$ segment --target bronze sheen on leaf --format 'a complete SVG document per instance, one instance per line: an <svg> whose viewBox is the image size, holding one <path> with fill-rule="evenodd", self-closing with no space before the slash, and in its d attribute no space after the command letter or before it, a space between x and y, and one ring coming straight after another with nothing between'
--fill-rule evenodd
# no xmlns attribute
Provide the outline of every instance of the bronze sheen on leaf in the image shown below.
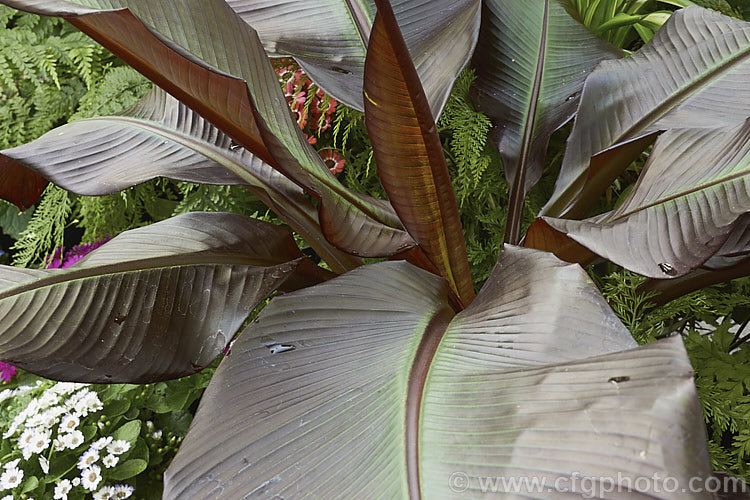
<svg viewBox="0 0 750 500"><path fill-rule="evenodd" d="M238 214L197 212L180 216L121 234L66 269L47 269L39 270L0 266L0 359L48 378L95 383L143 383L189 375L206 367L219 355L256 305L292 275L304 260L289 231Z"/></svg>
<svg viewBox="0 0 750 500"><path fill-rule="evenodd" d="M48 15L61 15L173 95L205 117L235 141L321 200L321 224L327 238L338 247L361 256L388 256L414 245L413 240L406 234L391 206L344 188L334 177L301 133L288 108L280 105L284 100L277 78L257 35L223 0L167 0L157 3L146 0L119 0L114 4L120 10L112 10L113 3L105 0L90 0L87 7L61 0L40 2L8 2L9 5ZM330 222L346 220L346 227L358 226L360 231L342 231L339 225Z"/></svg>
<svg viewBox="0 0 750 500"><path fill-rule="evenodd" d="M380 180L404 226L436 269L448 282L452 290L464 305L470 303L474 295L459 215L444 155L433 117L390 6L387 1L377 1L378 11L370 38L369 49L365 65L365 121L372 143Z"/></svg>
<svg viewBox="0 0 750 500"><path fill-rule="evenodd" d="M746 83L750 77L750 24L697 6L692 6L675 12L647 45L627 58L602 62L586 80L574 125L568 140L561 170L552 196L542 211L542 215L555 216L565 215L581 193L588 176L591 157L614 146L643 138L661 130L692 127L711 128L736 125L750 116L750 87ZM614 155L615 164L598 167L615 170L606 175L613 180L629 163Z"/></svg>
<svg viewBox="0 0 750 500"><path fill-rule="evenodd" d="M510 188L510 203L505 240L516 245L520 239L520 223L524 198L528 192L540 179L544 170L545 155L551 134L574 116L585 78L600 61L620 57L622 52L611 46L589 31L567 12L568 2L553 0L522 2L515 0L490 0L483 3L483 22L476 53L473 62L477 70L477 79L473 87L473 99L479 109L490 117L495 125L494 143L500 153Z"/></svg>
<svg viewBox="0 0 750 500"><path fill-rule="evenodd" d="M232 356L224 360L211 381L186 439L165 476L165 498L211 498L218 490L227 498L239 498L253 491L287 498L299 491L321 498L360 498L364 496L404 499L457 498L449 479L457 470L466 474L468 492L481 492L481 477L526 477L553 484L558 477L572 480L583 471L630 485L638 477L656 473L686 487L691 477L707 478L711 471L706 450L694 445L706 437L690 366L680 338L639 348L580 266L563 263L546 252L506 246L491 277L474 302L457 316L450 311L445 280L403 262L388 262L365 266L313 288L275 298L234 344ZM334 482L331 470L348 480ZM280 352L276 346L294 346ZM654 490L642 494L659 497ZM550 447L550 431L556 443Z"/></svg>

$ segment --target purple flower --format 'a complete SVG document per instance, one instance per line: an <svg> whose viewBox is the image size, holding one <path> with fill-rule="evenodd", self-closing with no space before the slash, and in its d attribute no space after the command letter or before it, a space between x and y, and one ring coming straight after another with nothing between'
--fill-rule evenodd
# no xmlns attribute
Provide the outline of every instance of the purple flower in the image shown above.
<svg viewBox="0 0 750 500"><path fill-rule="evenodd" d="M67 268L79 260L92 251L98 248L108 241L111 238L107 237L104 240L92 243L82 244L74 247L63 254L64 247L60 247L56 248L52 256L48 257L49 261L47 268Z"/></svg>
<svg viewBox="0 0 750 500"><path fill-rule="evenodd" d="M0 362L0 379L5 382L9 382L11 378L17 374L17 368L14 366L4 362Z"/></svg>
<svg viewBox="0 0 750 500"><path fill-rule="evenodd" d="M48 263L46 267L51 269L56 268L60 268L62 264L62 252L64 247L59 247L54 250L53 256L48 256Z"/></svg>

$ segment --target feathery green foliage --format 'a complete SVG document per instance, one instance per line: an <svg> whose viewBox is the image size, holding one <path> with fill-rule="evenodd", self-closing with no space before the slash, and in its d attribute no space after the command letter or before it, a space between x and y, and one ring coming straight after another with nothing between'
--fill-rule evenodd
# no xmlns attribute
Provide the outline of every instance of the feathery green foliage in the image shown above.
<svg viewBox="0 0 750 500"><path fill-rule="evenodd" d="M119 112L135 103L152 85L133 69L125 66L104 48L63 20L20 12L5 6L0 6L0 43L3 47L0 57L0 149L25 143L70 120ZM24 225L29 224L13 246L15 266L43 265L46 257L57 246L61 244L70 213L82 213L79 222L85 229L89 241L133 227L146 210L141 207L150 197L145 188L138 188L113 197L121 199L120 205L110 197L95 198L74 196L51 186L42 195L31 218L32 208L21 214L8 210L4 211L3 230L18 233Z"/></svg>
<svg viewBox="0 0 750 500"><path fill-rule="evenodd" d="M639 293L636 288L646 279L628 271L618 271L601 278L600 288L614 310L640 344L647 343L675 332L681 333L695 371L695 379L708 431L710 453L714 469L730 472L750 481L750 379L750 347L746 329L750 315L750 279L745 278L693 292L656 309L650 300L655 293Z"/></svg>
<svg viewBox="0 0 750 500"><path fill-rule="evenodd" d="M22 267L28 267L32 265L46 265L45 257L50 254L55 248L63 245L64 239L64 232L69 214L71 213L72 205L71 195L66 191L50 183L39 202L29 223L13 247L17 252L14 257L13 264Z"/></svg>
<svg viewBox="0 0 750 500"><path fill-rule="evenodd" d="M728 16L734 17L742 19L742 15L738 8L734 7L726 0L692 0L692 3L703 7L709 9L714 10Z"/></svg>
<svg viewBox="0 0 750 500"><path fill-rule="evenodd" d="M82 237L82 242L87 243L98 241L108 236L114 236L121 232L164 219L170 216L174 202L171 203L160 196L159 181L153 180L133 187L122 192L100 197L92 197L84 196L78 197L77 209L78 213L77 222L85 231Z"/></svg>
<svg viewBox="0 0 750 500"><path fill-rule="evenodd" d="M151 89L152 84L138 72L127 66L116 66L104 73L102 77L80 100L77 110L70 116L69 121L99 116L103 116L116 114L132 106Z"/></svg>
<svg viewBox="0 0 750 500"><path fill-rule="evenodd" d="M487 147L487 137L492 125L491 120L485 115L475 110L469 96L470 87L476 78L475 70L467 69L461 73L454 85L454 91L441 116L438 124L439 130L450 130L450 136L448 142L450 156L456 168L457 176L453 179L457 189L459 205L478 187L484 173L493 161L492 157Z"/></svg>
<svg viewBox="0 0 750 500"><path fill-rule="evenodd" d="M438 122L438 128L442 141L459 207L467 249L468 259L472 269L475 287L480 287L492 270L502 245L502 236L507 216L508 196L508 187L499 154L489 141L492 133L490 119L475 108L469 97L471 86L476 78L474 70L468 67L457 79L450 97ZM534 188L525 201L522 227L528 228L552 191L561 156L556 154L551 160L541 182ZM561 152L565 137L555 134L552 141L552 147Z"/></svg>
<svg viewBox="0 0 750 500"><path fill-rule="evenodd" d="M346 166L339 178L345 186L358 192L362 192L381 199L385 199L386 195L380 183L373 157L373 149L368 137L364 121L364 114L340 104L335 111L332 136L332 143L333 147L340 149L346 161Z"/></svg>
<svg viewBox="0 0 750 500"><path fill-rule="evenodd" d="M0 46L4 47L0 55L0 147L5 148L29 142L54 127L63 124L76 109L80 99L115 62L114 56L82 33L61 19L38 16L19 12L4 6L0 6Z"/></svg>
<svg viewBox="0 0 750 500"><path fill-rule="evenodd" d="M181 199L176 205L173 211L172 216L195 211L206 211L229 212L248 214L261 210L266 211L267 207L260 202L252 193L240 186L221 186L205 185L182 182L177 182L176 187Z"/></svg>
<svg viewBox="0 0 750 500"><path fill-rule="evenodd" d="M750 479L750 420L748 416L750 408L750 346L745 341L736 346L737 334L730 332L730 326L734 323L726 318L709 334L702 334L695 330L691 330L684 340L692 362L696 369L696 384L699 394L708 431L710 451L714 468L731 472L746 479Z"/></svg>

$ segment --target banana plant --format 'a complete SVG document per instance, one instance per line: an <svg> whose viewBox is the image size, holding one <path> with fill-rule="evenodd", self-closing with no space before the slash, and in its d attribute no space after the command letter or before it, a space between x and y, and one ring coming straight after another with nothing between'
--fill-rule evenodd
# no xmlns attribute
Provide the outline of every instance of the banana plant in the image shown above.
<svg viewBox="0 0 750 500"><path fill-rule="evenodd" d="M613 490L585 491L587 477L632 498L714 498L710 488L695 487L712 476L705 433L689 361L679 336L639 348L580 266L553 256L551 250L573 261L599 254L649 275L683 278L710 259L719 266L746 252L746 120L750 117L746 81L749 25L694 7L677 12L642 50L628 57L580 25L568 1L318 0L265 3L232 0L2 0L3 4L39 14L64 17L160 86L123 115L85 120L61 127L29 144L0 152L0 177L12 202L27 207L47 180L79 194L108 194L159 175L192 182L246 185L314 248L331 270L324 270L301 255L288 231L240 215L195 213L123 233L64 271L0 267L0 359L58 380L140 383L177 377L201 370L230 346L203 397L191 428L165 477L164 498L434 498L606 496ZM478 72L474 102L496 122L495 136L512 192L506 243L486 284L475 296L454 194L435 122L455 76L470 61ZM289 111L267 56L292 54L331 95L363 110L387 202L348 190L333 177L301 133ZM540 248L520 248L520 208L528 191L541 177L550 134L575 117L557 190L524 242ZM649 163L630 200L615 212L584 221L551 217L577 212L658 135ZM278 287L283 289L248 327L238 332L256 304ZM360 257L389 257L390 261L364 265ZM321 23L306 22L320 12Z"/></svg>

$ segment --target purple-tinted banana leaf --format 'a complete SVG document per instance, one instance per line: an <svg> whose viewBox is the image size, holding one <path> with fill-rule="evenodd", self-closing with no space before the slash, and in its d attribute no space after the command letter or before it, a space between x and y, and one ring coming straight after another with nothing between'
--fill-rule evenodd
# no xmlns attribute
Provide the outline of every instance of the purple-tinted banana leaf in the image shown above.
<svg viewBox="0 0 750 500"><path fill-rule="evenodd" d="M305 197L301 188L245 149L233 143L229 137L185 105L156 87L133 107L120 115L80 120L55 129L31 143L0 152L0 171L22 167L29 168L67 190L84 195L103 195L117 192L158 176L191 182L213 184L246 185L303 237L336 272L344 272L361 264L357 259L340 251L329 243L321 232L316 207Z"/></svg>
<svg viewBox="0 0 750 500"><path fill-rule="evenodd" d="M353 192L343 187L306 140L289 110L275 73L255 31L222 0L165 0L158 2L141 0L1 0L6 5L38 14L62 16L170 93L194 109L251 152L274 167L321 200L320 222L328 240L347 252L367 256L386 256L409 248L415 244L404 230L389 204Z"/></svg>
<svg viewBox="0 0 750 500"><path fill-rule="evenodd" d="M48 184L48 180L42 176L19 165L4 165L0 160L0 198L14 204L22 211L32 206L38 199Z"/></svg>
<svg viewBox="0 0 750 500"><path fill-rule="evenodd" d="M275 298L234 344L231 356L222 361L204 395L191 428L165 476L164 498L221 499L264 497L290 498L303 493L313 498L408 498L442 499L526 496L506 484L482 491L486 478L535 478L551 487L542 497L559 499L577 476L608 477L622 487L640 477L671 477L684 489L691 477L708 478L710 471L704 428L689 362L679 337L639 348L579 266L563 263L546 252L506 246L486 286L468 308L455 317L448 304L448 288L443 280L401 261L365 266L316 287ZM658 498L656 483L627 495L634 498ZM713 498L709 492L692 498Z"/></svg>
<svg viewBox="0 0 750 500"><path fill-rule="evenodd" d="M739 217L728 237L720 249L709 259L703 264L702 268L713 270L718 270L732 266L746 259L750 254L750 214L747 213Z"/></svg>
<svg viewBox="0 0 750 500"><path fill-rule="evenodd" d="M541 218L537 218L529 227L524 236L523 242L523 246L545 251L552 253L560 259L572 263L577 263L583 266L587 265L597 258L595 254L569 237L565 234L549 226L545 220Z"/></svg>
<svg viewBox="0 0 750 500"><path fill-rule="evenodd" d="M257 31L268 54L272 57L290 56L295 58L313 81L330 95L352 108L363 110L363 76L366 51L375 14L375 2L371 0L294 0L282 2L259 2L255 0L228 0L229 5L249 24ZM480 19L480 0L397 0L392 2L393 8L435 117L439 116L456 78L471 56L476 42Z"/></svg>
<svg viewBox="0 0 750 500"><path fill-rule="evenodd" d="M710 269L706 268L699 268L681 277L674 279L649 279L637 288L639 293L655 291L660 293L648 300L655 305L662 305L689 293L709 286L750 275L750 256L745 256L745 258L719 268Z"/></svg>
<svg viewBox="0 0 750 500"><path fill-rule="evenodd" d="M500 152L507 179L511 187L506 242L517 244L520 238L520 223L524 197L542 176L547 147L551 134L573 117L585 78L601 60L620 57L620 52L592 33L568 13L569 2L564 0L543 0L531 2L521 2L514 0L490 0L483 3L482 26L474 62L477 72L477 79L473 87L475 104L495 123L494 143Z"/></svg>
<svg viewBox="0 0 750 500"><path fill-rule="evenodd" d="M746 214L739 217L729 236L720 249L699 268L675 279L649 279L639 287L639 291L658 291L660 294L649 300L657 305L661 305L693 291L734 279L750 275L750 214Z"/></svg>
<svg viewBox="0 0 750 500"><path fill-rule="evenodd" d="M672 129L660 136L634 188L624 202L613 211L581 221L545 218L547 223L596 253L630 270L652 278L667 278L681 276L699 267L722 248L741 216L750 211L750 120L737 126L715 129Z"/></svg>
<svg viewBox="0 0 750 500"><path fill-rule="evenodd" d="M257 304L294 274L296 269L305 261L288 230L236 214L195 212L123 233L66 269L26 269L0 265L0 359L48 378L84 382L118 382L145 383L192 374L210 364L224 349Z"/></svg>
<svg viewBox="0 0 750 500"><path fill-rule="evenodd" d="M559 216L566 213L579 195L587 178L591 156L616 145L636 140L658 131L678 127L701 127L712 128L735 125L750 117L750 40L750 24L700 7L693 6L676 11L648 44L631 56L620 60L602 62L586 80L572 132L568 140L561 170L553 195L542 211L542 215ZM624 169L630 160L618 162L611 168ZM620 172L612 172L611 179Z"/></svg>
<svg viewBox="0 0 750 500"><path fill-rule="evenodd" d="M365 122L373 147L380 180L405 228L440 275L444 277L462 304L467 305L475 298L460 218L441 142L425 94L392 10L387 1L377 0L378 10L371 34L364 76L365 110Z"/></svg>

